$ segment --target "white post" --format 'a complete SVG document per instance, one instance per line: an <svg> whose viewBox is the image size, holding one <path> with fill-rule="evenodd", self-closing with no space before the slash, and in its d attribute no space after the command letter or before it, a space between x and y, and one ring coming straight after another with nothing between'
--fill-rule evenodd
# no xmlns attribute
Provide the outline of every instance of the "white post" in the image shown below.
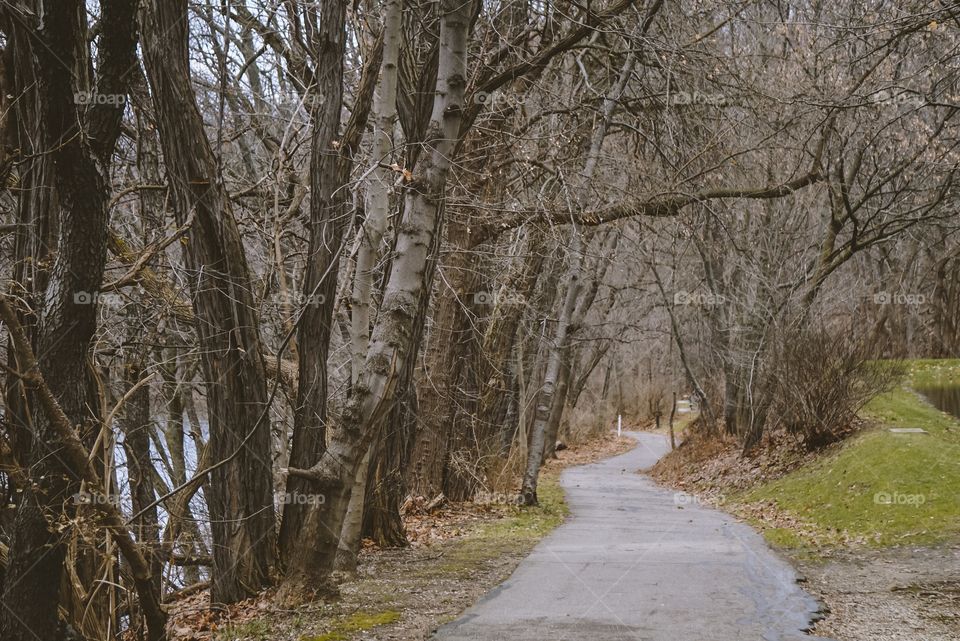
<svg viewBox="0 0 960 641"><path fill-rule="evenodd" d="M618 437L620 437L622 433L622 416L618 414Z"/></svg>

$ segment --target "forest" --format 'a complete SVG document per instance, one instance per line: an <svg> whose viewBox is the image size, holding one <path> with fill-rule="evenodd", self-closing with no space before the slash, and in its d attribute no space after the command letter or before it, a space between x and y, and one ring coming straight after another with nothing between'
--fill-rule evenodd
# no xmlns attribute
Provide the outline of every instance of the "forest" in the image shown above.
<svg viewBox="0 0 960 641"><path fill-rule="evenodd" d="M490 502L537 510L543 467L569 445L608 433L618 422L672 424L679 397L699 411L690 431L724 440L745 457L783 433L807 452L841 441L863 405L903 372L873 366L878 359L960 358L960 249L957 172L960 164L960 6L944 0L188 0L0 0L0 294L2 406L0 429L0 637L5 641L169 639L171 603L198 592L223 607L266 594L282 603L334 597L368 548L406 548L408 514L443 504Z"/></svg>

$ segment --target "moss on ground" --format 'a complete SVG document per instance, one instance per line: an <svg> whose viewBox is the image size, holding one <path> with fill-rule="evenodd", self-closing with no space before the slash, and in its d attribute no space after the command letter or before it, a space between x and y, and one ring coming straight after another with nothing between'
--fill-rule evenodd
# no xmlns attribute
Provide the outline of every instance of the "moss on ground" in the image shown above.
<svg viewBox="0 0 960 641"><path fill-rule="evenodd" d="M381 612L361 612L353 614L337 621L331 630L325 633L313 636L307 635L301 637L299 641L348 641L357 633L369 630L379 626L386 625L398 621L401 616L400 612L393 610L388 610Z"/></svg>
<svg viewBox="0 0 960 641"><path fill-rule="evenodd" d="M519 538L538 540L560 525L569 513L569 508L565 501L564 493L559 481L559 472L555 470L545 470L539 479L538 496L539 506L534 508L527 507L511 506L511 516L484 525L475 533L478 537L483 538L515 540Z"/></svg>
<svg viewBox="0 0 960 641"><path fill-rule="evenodd" d="M757 487L734 499L743 503L773 501L778 508L809 526L820 542L850 540L876 546L911 544L929 544L957 539L960 534L960 420L934 408L913 390L913 386L946 385L960 383L960 361L908 361L909 378L905 384L874 399L862 413L877 422L873 428L852 438L835 451L777 480ZM811 543L809 533L781 528L769 528L764 533L771 542L782 547L797 548ZM889 432L890 427L923 428L927 434Z"/></svg>
<svg viewBox="0 0 960 641"><path fill-rule="evenodd" d="M424 566L416 570L417 577L425 579L454 575L466 578L490 559L498 557L505 553L528 550L551 531L562 523L569 511L559 479L559 472L555 470L544 470L538 485L539 507L524 507L512 505L498 506L502 513L500 518L479 525L471 529L461 538L447 546L441 562Z"/></svg>
<svg viewBox="0 0 960 641"><path fill-rule="evenodd" d="M272 639L272 627L268 621L264 619L256 619L239 623L232 623L220 629L217 633L215 637L218 641L232 641L239 639L254 641L267 641Z"/></svg>
<svg viewBox="0 0 960 641"><path fill-rule="evenodd" d="M275 612L258 619L226 625L216 633L215 641L272 641L279 638L297 639L301 641L351 641L376 628L393 624L406 625L410 617L407 613L418 606L417 596L430 586L478 581L490 581L491 566L503 566L508 572L513 566L504 563L504 558L520 558L529 552L538 541L563 522L569 512L559 480L560 470L548 467L541 474L538 495L541 504L535 508L510 505L495 506L492 517L467 526L464 533L455 539L441 542L433 548L435 555L425 562L399 565L386 579L379 573L358 577L349 590L355 595L339 602L306 604L297 612ZM453 620L461 608L437 617L437 625ZM362 610L347 614L344 610L362 603Z"/></svg>

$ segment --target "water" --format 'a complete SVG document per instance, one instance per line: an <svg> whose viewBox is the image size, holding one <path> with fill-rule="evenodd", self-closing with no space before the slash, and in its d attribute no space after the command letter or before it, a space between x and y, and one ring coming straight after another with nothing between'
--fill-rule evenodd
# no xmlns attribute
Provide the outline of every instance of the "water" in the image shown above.
<svg viewBox="0 0 960 641"><path fill-rule="evenodd" d="M956 417L960 418L960 384L949 385L918 387L917 391L925 397L932 404L940 410L951 414Z"/></svg>

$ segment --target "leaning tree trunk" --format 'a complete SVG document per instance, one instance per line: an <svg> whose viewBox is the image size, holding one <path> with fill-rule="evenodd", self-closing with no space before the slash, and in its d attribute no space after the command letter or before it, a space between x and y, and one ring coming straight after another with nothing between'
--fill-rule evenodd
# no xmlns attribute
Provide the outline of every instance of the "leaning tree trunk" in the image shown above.
<svg viewBox="0 0 960 641"><path fill-rule="evenodd" d="M567 336L571 319L575 309L579 290L580 270L583 258L581 248L580 231L575 228L572 231L571 263L564 302L561 308L553 341L550 347L546 371L543 384L537 396L534 420L528 440L527 461L522 483L520 498L521 504L530 506L538 504L537 487L539 472L542 464L547 425L562 364L562 355L567 343Z"/></svg>
<svg viewBox="0 0 960 641"><path fill-rule="evenodd" d="M416 356L420 350L424 324L429 310L431 286L434 278L439 236L434 230L433 243L428 252L429 257L423 272L419 301L412 325L415 329L411 332L406 350L409 355L398 375L393 394L394 399L382 426L378 431L379 436L374 445L371 470L375 470L373 487L368 487L367 495L371 495L365 505L364 527L380 545L403 546L408 544L400 511L402 503L407 495L407 487L403 473L408 469L411 459L419 412L418 399L413 381L416 364Z"/></svg>
<svg viewBox="0 0 960 641"><path fill-rule="evenodd" d="M567 341L572 322L574 331L592 304L600 277L594 279L584 301L577 302L580 286L580 275L584 258L579 230L574 228L572 232L573 240L571 254L573 262L570 268L566 297L562 308L554 341L550 348L546 375L538 397L534 422L528 443L527 464L521 491L521 503L528 505L537 505L536 486L544 451L544 447L558 379L563 364L562 360L568 355ZM593 135L582 174L586 188L592 179L599 161L601 150L615 110L632 74L636 56L632 51L626 58L615 85L602 103L602 117ZM563 407L557 408L555 416L558 426ZM608 244L604 240L601 244L601 251ZM650 25L646 22L644 29ZM654 12L659 8L656 4Z"/></svg>
<svg viewBox="0 0 960 641"><path fill-rule="evenodd" d="M365 452L374 438L378 424L391 410L399 375L409 357L413 334L422 330L414 324L423 291L424 275L439 218L445 185L462 118L466 72L467 38L472 5L454 0L442 0L437 82L433 111L425 142L425 158L418 163L417 172L407 186L403 219L400 224L394 260L361 374L353 388L339 426L333 432L323 457L309 470L290 468L290 474L308 481L327 498L323 512L312 510L304 527L304 544L296 550L287 574L286 585L289 590L326 583L331 572L349 502L351 482Z"/></svg>
<svg viewBox="0 0 960 641"><path fill-rule="evenodd" d="M144 35L147 72L154 97L156 116L178 223L184 225L190 215L195 218L183 253L190 276L193 304L207 390L211 459L217 462L228 461L211 472L208 499L213 540L212 600L216 603L232 603L252 595L269 584L275 560L273 482L265 371L249 270L240 233L218 171L192 88L188 49L189 23L187 0L149 0Z"/></svg>
<svg viewBox="0 0 960 641"><path fill-rule="evenodd" d="M620 234L611 229L601 236L598 243L599 247L596 257L588 271L591 275L589 282L581 286L582 293L571 317L567 340L569 342L582 328L587 315L592 307L600 287L612 262ZM565 344L561 352L561 372L547 425L544 449L544 458L554 458L556 443L563 414L566 406L575 360L575 351L570 344Z"/></svg>
<svg viewBox="0 0 960 641"><path fill-rule="evenodd" d="M374 121L372 155L375 167L370 173L366 186L366 217L361 228L353 287L353 305L351 311L351 384L358 383L369 344L372 300L372 287L384 234L387 227L390 203L389 195L393 180L393 171L387 166L394 149L393 132L397 114L396 106L398 75L398 63L402 32L401 26L402 0L390 0L384 4L383 33L383 52L380 75L375 92L373 109ZM382 438L378 438L369 448L356 473L348 512L341 535L336 561L337 569L350 572L355 571L368 496L367 485L373 461L380 463Z"/></svg>

